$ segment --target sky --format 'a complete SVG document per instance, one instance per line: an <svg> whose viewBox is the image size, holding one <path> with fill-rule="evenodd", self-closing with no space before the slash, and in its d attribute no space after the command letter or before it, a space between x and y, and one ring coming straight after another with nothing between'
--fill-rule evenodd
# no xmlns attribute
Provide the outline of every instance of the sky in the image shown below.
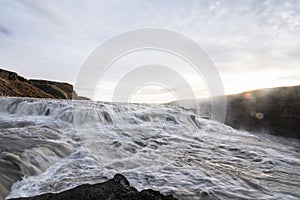
<svg viewBox="0 0 300 200"><path fill-rule="evenodd" d="M231 94L253 89L292 85L300 85L300 0L252 0L247 1L239 0L151 0L88 0L84 1L56 0L0 0L0 68L14 71L25 77L68 82L75 85L79 73L83 64L96 47L114 36L127 31L148 27L172 30L184 35L193 40L202 47L214 64L220 76L226 94ZM174 97L171 91L184 88L169 88L163 85L156 84L138 88L132 98L141 101L152 93L153 101L160 99L170 100ZM205 80L190 81L194 78L182 69L181 75L185 77L193 88L197 97L205 96ZM109 74L102 85L104 89L92 98L99 100L107 100L106 93L113 90L117 79ZM116 66L125 68L143 56L142 55L132 55L120 61ZM149 57L164 58L165 61L169 56L163 54L155 55L155 52L143 52ZM176 58L168 65L175 64ZM181 68L189 68L182 63ZM141 66L143 61L138 61ZM160 76L168 76L164 74Z"/></svg>

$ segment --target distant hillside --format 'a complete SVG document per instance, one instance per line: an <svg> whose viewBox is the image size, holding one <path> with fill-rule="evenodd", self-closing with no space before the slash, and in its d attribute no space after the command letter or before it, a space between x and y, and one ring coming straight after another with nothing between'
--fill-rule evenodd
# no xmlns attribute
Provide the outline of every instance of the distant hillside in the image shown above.
<svg viewBox="0 0 300 200"><path fill-rule="evenodd" d="M249 131L263 131L268 133L300 139L300 86L294 86L292 87L284 87L274 88L255 90L233 95L226 96L227 110L225 124L237 129L243 129ZM210 116L211 108L211 103L206 99L199 99L200 105L200 115L208 117ZM197 104L192 100L185 100L181 102L185 108L195 108ZM178 105L178 102L172 102L169 104Z"/></svg>
<svg viewBox="0 0 300 200"><path fill-rule="evenodd" d="M71 84L51 81L45 80L28 80L14 72L11 72L6 70L0 69L0 96L11 96L26 97L45 98L68 99L72 99L72 97L75 99L88 99L83 97L78 97L75 91L73 91L73 87Z"/></svg>
<svg viewBox="0 0 300 200"><path fill-rule="evenodd" d="M295 86L293 87L285 87L265 89L250 91L235 95L231 95L227 97L227 114L225 123L235 128L248 130L251 131L263 130L274 134L296 138L300 139L300 86Z"/></svg>

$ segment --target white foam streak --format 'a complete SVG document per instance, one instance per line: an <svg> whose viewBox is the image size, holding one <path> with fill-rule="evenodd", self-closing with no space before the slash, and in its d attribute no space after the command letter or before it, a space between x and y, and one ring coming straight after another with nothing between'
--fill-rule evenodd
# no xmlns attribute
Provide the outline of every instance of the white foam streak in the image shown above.
<svg viewBox="0 0 300 200"><path fill-rule="evenodd" d="M299 141L261 134L253 134L235 130L230 127L198 117L192 113L179 107L133 104L112 104L100 102L80 101L69 101L15 98L0 98L0 122L6 131L0 134L5 134L9 137L19 137L8 132L16 129L18 134L28 137L44 139L73 145L74 149L72 154L63 157L53 165L41 167L45 171L35 176L28 177L14 184L9 197L31 196L48 192L57 192L86 183L97 183L112 177L116 173L123 173L137 189L152 188L165 193L171 193L180 199L196 199L208 197L215 199L299 199L300 171ZM15 121L14 127L9 127L8 122ZM31 133L25 131L34 127L36 131ZM43 152L48 150L40 148Z"/></svg>

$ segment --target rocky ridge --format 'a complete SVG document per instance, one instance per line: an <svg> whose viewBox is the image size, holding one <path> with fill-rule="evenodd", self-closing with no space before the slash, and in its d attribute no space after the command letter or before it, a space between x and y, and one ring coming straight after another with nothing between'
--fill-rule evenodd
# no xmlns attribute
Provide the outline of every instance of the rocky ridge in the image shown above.
<svg viewBox="0 0 300 200"><path fill-rule="evenodd" d="M81 99L88 100L88 98L78 96L74 90L72 85L68 83L61 82L57 82L45 80L29 80L23 77L18 75L17 73L2 69L0 69L0 95L3 96L31 97L38 98L44 98L67 99Z"/></svg>

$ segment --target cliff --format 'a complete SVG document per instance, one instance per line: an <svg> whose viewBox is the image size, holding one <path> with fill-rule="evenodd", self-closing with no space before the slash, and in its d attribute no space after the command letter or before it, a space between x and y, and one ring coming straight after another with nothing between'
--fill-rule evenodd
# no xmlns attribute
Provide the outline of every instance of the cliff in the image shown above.
<svg viewBox="0 0 300 200"><path fill-rule="evenodd" d="M73 91L73 87L71 84L67 83L56 82L52 81L42 80L31 80L30 78L29 82L34 86L44 91L49 94L51 94L54 98L59 99L72 99L72 94L74 98L77 99L77 94Z"/></svg>
<svg viewBox="0 0 300 200"><path fill-rule="evenodd" d="M53 98L53 96L42 90L32 85L28 80L23 77L19 76L17 73L4 70L0 69L0 94L4 96L12 96L27 97L48 98Z"/></svg>
<svg viewBox="0 0 300 200"><path fill-rule="evenodd" d="M45 80L28 80L14 72L11 72L6 70L0 69L0 95L3 96L31 97L38 98L45 98L68 99L88 99L84 97L79 97L73 89L72 85L68 83L57 82Z"/></svg>

